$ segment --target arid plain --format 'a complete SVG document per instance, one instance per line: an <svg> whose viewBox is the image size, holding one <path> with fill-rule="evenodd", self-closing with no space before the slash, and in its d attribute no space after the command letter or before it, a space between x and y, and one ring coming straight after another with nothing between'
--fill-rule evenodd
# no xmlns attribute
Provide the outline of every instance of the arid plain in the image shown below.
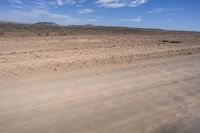
<svg viewBox="0 0 200 133"><path fill-rule="evenodd" d="M200 32L190 32L170 31L150 29L136 29L109 27L74 27L66 28L58 27L48 32L49 26L36 28L35 32L31 26L15 25L6 25L4 24L0 26L1 35L0 38L0 132L3 133L192 133L199 133L200 129Z"/></svg>

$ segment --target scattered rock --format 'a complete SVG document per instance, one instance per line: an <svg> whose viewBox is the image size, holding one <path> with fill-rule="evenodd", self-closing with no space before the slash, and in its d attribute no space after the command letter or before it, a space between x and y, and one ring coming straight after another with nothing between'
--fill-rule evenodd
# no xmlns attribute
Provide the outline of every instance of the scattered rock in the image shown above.
<svg viewBox="0 0 200 133"><path fill-rule="evenodd" d="M8 53L11 54L16 54L16 52L10 52L12 53Z"/></svg>

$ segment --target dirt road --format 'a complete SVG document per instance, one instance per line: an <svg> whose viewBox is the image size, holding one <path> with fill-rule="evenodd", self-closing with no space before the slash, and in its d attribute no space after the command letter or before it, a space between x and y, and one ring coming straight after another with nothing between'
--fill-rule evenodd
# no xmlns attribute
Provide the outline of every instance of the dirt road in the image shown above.
<svg viewBox="0 0 200 133"><path fill-rule="evenodd" d="M59 78L52 80L45 80L38 82L38 80L34 80L30 82L22 81L9 81L9 84L2 80L0 90L0 132L3 133L152 133L190 133L199 133L200 129L200 55L181 56L174 58L154 59L144 62L130 65L105 72L89 74L79 76Z"/></svg>

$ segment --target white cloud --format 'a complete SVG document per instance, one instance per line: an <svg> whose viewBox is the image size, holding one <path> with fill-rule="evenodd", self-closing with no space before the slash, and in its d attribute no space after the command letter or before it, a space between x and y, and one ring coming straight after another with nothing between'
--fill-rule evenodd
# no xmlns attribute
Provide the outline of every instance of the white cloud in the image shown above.
<svg viewBox="0 0 200 133"><path fill-rule="evenodd" d="M57 4L57 5L61 6L65 4L70 4L71 5L76 4L76 1L74 0L56 0Z"/></svg>
<svg viewBox="0 0 200 133"><path fill-rule="evenodd" d="M37 8L43 9L47 9L48 8L48 4L45 3L45 0L37 0L35 3Z"/></svg>
<svg viewBox="0 0 200 133"><path fill-rule="evenodd" d="M57 5L62 6L66 4L71 5L77 4L81 4L86 2L89 0L55 0L57 4Z"/></svg>
<svg viewBox="0 0 200 133"><path fill-rule="evenodd" d="M156 8L148 12L150 14L155 14L164 12L166 10L163 8Z"/></svg>
<svg viewBox="0 0 200 133"><path fill-rule="evenodd" d="M88 22L95 22L99 20L96 19L87 19Z"/></svg>
<svg viewBox="0 0 200 133"><path fill-rule="evenodd" d="M77 4L76 7L79 8L84 6L80 4Z"/></svg>
<svg viewBox="0 0 200 133"><path fill-rule="evenodd" d="M15 4L23 4L23 1L21 0L8 0L10 3Z"/></svg>
<svg viewBox="0 0 200 133"><path fill-rule="evenodd" d="M149 0L94 0L97 5L101 7L110 8L129 7L134 7L138 6L147 2ZM76 3L76 5L80 4L79 5L88 1L89 0L54 0L47 2L49 1L43 0L36 0L35 4L36 3L38 3L38 5L46 3L50 3L54 5L62 6L66 4L71 5L75 5ZM15 4L23 4L23 0L8 0L10 3Z"/></svg>
<svg viewBox="0 0 200 133"><path fill-rule="evenodd" d="M135 17L131 19L122 19L119 21L130 22L137 22L137 23L142 21L142 17L140 16L136 16L138 17Z"/></svg>
<svg viewBox="0 0 200 133"><path fill-rule="evenodd" d="M23 9L25 8L21 5L12 5L9 7L13 8L18 9Z"/></svg>
<svg viewBox="0 0 200 133"><path fill-rule="evenodd" d="M63 19L71 19L71 17L67 15L60 14L52 13L47 13L47 14L50 18Z"/></svg>
<svg viewBox="0 0 200 133"><path fill-rule="evenodd" d="M24 9L14 9L7 11L1 11L0 14L0 18L3 20L9 21L24 22L32 23L40 21L46 21L59 22L59 24L64 24L64 25L72 23L78 23L81 21L65 14L61 14L52 12L47 9L37 8L30 9L26 8L22 8Z"/></svg>
<svg viewBox="0 0 200 133"><path fill-rule="evenodd" d="M149 0L97 0L97 2L95 3L99 4L99 6L107 8L113 8L128 7L134 7L138 6L147 2Z"/></svg>
<svg viewBox="0 0 200 133"><path fill-rule="evenodd" d="M78 10L78 13L83 14L87 13L91 13L95 11L93 9L85 8L83 9Z"/></svg>
<svg viewBox="0 0 200 133"><path fill-rule="evenodd" d="M95 16L96 19L104 19L106 17L100 16Z"/></svg>
<svg viewBox="0 0 200 133"><path fill-rule="evenodd" d="M167 19L166 22L169 23L173 22L173 19Z"/></svg>
<svg viewBox="0 0 200 133"><path fill-rule="evenodd" d="M79 3L84 3L85 2L89 0L80 0Z"/></svg>
<svg viewBox="0 0 200 133"><path fill-rule="evenodd" d="M184 9L180 8L156 8L152 10L147 13L152 14L166 13L174 12L178 11L182 11Z"/></svg>

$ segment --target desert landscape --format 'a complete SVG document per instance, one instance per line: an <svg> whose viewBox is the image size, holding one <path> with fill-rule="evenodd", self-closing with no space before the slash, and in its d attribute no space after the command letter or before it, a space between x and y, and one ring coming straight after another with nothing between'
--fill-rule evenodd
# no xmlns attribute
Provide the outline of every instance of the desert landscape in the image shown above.
<svg viewBox="0 0 200 133"><path fill-rule="evenodd" d="M0 132L3 133L200 133L200 32L178 31L173 31L158 29L147 29L120 27L109 27L88 25L78 26L73 25L69 26L61 26L49 23L26 24L8 23L0 23Z"/></svg>

